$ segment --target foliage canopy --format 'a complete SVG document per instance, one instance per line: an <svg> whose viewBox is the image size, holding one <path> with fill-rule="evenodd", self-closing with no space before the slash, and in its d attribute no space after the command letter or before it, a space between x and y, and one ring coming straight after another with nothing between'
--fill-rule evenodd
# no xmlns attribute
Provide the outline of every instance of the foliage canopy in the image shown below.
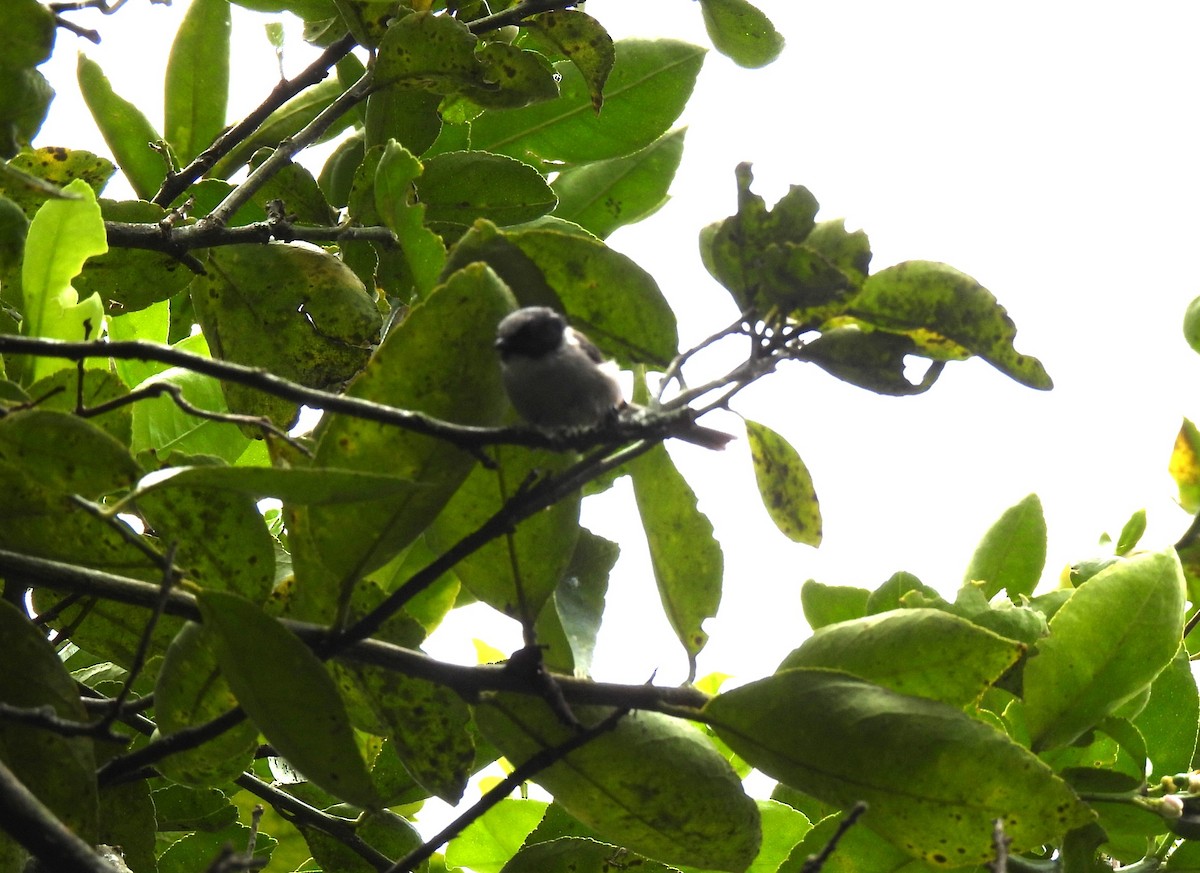
<svg viewBox="0 0 1200 873"><path fill-rule="evenodd" d="M873 271L868 236L820 213L816 197L798 185L772 206L754 191L750 166L736 167L737 212L700 230L701 258L743 316L681 354L675 314L651 274L603 240L663 204L685 145L676 121L691 96L707 50L677 40L612 40L599 20L563 1L236 0L263 13L296 12L319 55L303 73L264 92L261 108L229 126L231 0L191 0L165 72L165 130L115 91L96 62L80 57L77 82L112 155L31 145L54 95L39 70L71 16L31 0L9 0L0 10L0 503L0 870L20 870L31 856L54 871L116 870L93 847L113 847L134 873L246 868L251 856L277 870L602 870L636 864L650 870L800 871L815 854L826 868L864 871L979 866L1091 870L1105 863L1194 868L1200 785L1191 773L1200 711L1184 624L1197 595L1197 530L1169 551L1138 552L1145 517L1133 516L1105 560L1082 562L1045 590L1046 525L1036 495L1007 510L982 540L953 602L901 571L874 590L806 583L799 595L813 632L770 675L731 689L694 671L724 584L721 544L662 442L788 360L812 363L840 380L889 396L930 391L947 364L976 356L1033 390L1052 387L1040 361L1015 349L1016 326L985 286L946 264L912 260ZM626 370L648 412L574 431L546 434L515 424L490 353L496 323L516 306L559 308ZM580 504L629 475L664 611L693 672L684 687L608 685L587 678L618 546L580 526ZM744 422L754 476L772 521L792 541L818 547L822 520L810 473L796 450L766 423ZM500 662L467 667L430 659L419 648L451 610L477 601L521 623L526 646ZM700 0L712 46L748 68L769 64L784 47L770 20L745 0ZM472 775L503 758L509 770L442 834L422 837L412 823L429 798L460 804ZM1200 511L1200 433L1186 422L1170 462L1185 508ZM726 374L685 382L714 344L742 344L745 359ZM752 767L778 781L771 799L749 797L742 783ZM137 199L104 197L118 169ZM322 166L307 166L310 145L337 142ZM508 796L532 781L553 799Z"/></svg>

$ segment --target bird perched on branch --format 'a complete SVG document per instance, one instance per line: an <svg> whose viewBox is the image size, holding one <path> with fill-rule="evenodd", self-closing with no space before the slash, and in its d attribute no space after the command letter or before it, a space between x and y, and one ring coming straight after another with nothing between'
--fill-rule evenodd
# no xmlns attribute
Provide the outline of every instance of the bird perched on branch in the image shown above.
<svg viewBox="0 0 1200 873"><path fill-rule="evenodd" d="M520 309L506 316L498 325L495 346L500 356L504 386L511 403L521 417L536 427L550 429L591 426L613 418L645 410L625 401L617 376L618 370L583 333L569 326L561 314L550 308L534 306ZM730 434L688 422L670 435L710 449L722 449L733 438Z"/></svg>

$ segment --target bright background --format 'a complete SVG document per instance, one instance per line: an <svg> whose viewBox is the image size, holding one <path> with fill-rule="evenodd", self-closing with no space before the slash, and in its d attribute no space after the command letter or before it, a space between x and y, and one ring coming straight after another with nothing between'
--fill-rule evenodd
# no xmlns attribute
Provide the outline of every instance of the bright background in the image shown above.
<svg viewBox="0 0 1200 873"><path fill-rule="evenodd" d="M1057 385L1049 394L1025 389L980 361L951 364L928 395L885 399L837 381L814 367L792 365L737 398L736 411L782 432L805 457L821 499L826 540L818 551L789 542L774 530L757 497L744 439L720 455L682 445L671 450L695 487L726 551L725 600L699 667L750 679L767 673L807 634L798 594L804 579L874 587L902 568L949 595L958 586L976 541L1003 510L1034 490L1042 497L1050 528L1049 586L1064 566L1092 554L1102 531L1115 535L1134 510L1149 510L1148 549L1171 545L1189 522L1175 504L1165 465L1182 415L1200 415L1194 396L1200 362L1181 339L1181 315L1197 291L1191 269L1198 224L1196 33L1200 33L1200 6L1185 2L891 2L758 0L789 42L778 63L748 72L712 51L683 122L691 127L672 201L649 220L615 234L609 243L651 270L679 315L685 347L734 320L736 308L700 265L695 237L702 226L735 211L734 164L753 161L757 191L773 203L791 183L807 186L823 204L821 218L844 217L872 237L875 269L914 258L941 260L977 278L996 295L1018 325L1017 349L1041 358ZM99 48L60 31L58 53L44 69L60 94L37 144L107 150L74 90L74 43L102 65L117 90L161 121L161 72L185 1L168 8L131 0L115 16L71 15L104 35ZM662 616L627 485L585 506L585 523L625 547L608 596L611 610L597 654L596 678L677 683L686 675L686 660ZM698 5L692 0L593 0L588 8L616 37L668 35L707 45ZM235 7L236 59L229 118L238 118L261 101L279 73L259 17ZM434 653L473 662L472 633L507 651L520 645L515 627L477 626L478 612L448 626ZM289 75L305 65L313 53L298 45L284 57ZM285 17L290 36L299 38L299 24Z"/></svg>

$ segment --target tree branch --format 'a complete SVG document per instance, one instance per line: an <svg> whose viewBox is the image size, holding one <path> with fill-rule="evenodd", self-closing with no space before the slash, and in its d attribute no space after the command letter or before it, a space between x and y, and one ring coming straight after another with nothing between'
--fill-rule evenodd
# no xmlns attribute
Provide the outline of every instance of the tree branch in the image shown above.
<svg viewBox="0 0 1200 873"><path fill-rule="evenodd" d="M541 692L521 673L498 665L465 666L442 662L417 651L376 640L365 640L345 646L336 657L389 669L449 687L468 700L477 698L483 691L505 691L538 696ZM78 592L152 609L161 593L160 585L0 549L0 575L7 573L26 576L38 586L60 591ZM663 687L596 682L552 673L568 702L584 705L603 705L657 711L694 718L709 699L707 695L692 687ZM162 612L194 621L202 620L194 596L174 588L168 593ZM281 619L282 624L316 650L330 642L331 630L323 625Z"/></svg>
<svg viewBox="0 0 1200 873"><path fill-rule="evenodd" d="M58 819L16 776L0 758L0 818L7 833L49 869L62 873L113 873L113 868L93 851L91 847Z"/></svg>
<svg viewBox="0 0 1200 873"><path fill-rule="evenodd" d="M636 420L621 419L591 427L552 432L546 432L527 427L486 428L450 423L420 413L337 393L311 388L275 375L266 370L189 353L166 345L135 340L111 342L86 341L78 342L0 334L0 353L26 354L77 361L94 358L130 359L156 361L249 387L302 405L395 426L440 439L477 455L480 447L499 444L516 445L560 451L579 451L601 446L641 439L662 439L687 428L694 416L690 410L684 409Z"/></svg>
<svg viewBox="0 0 1200 873"><path fill-rule="evenodd" d="M386 873L409 873L426 860L440 847L482 816L524 782L530 780L538 773L564 758L573 751L616 727L619 721L628 713L628 709L618 709L594 726L581 731L557 746L542 749L518 766L467 810L431 839L396 862Z"/></svg>
<svg viewBox="0 0 1200 873"><path fill-rule="evenodd" d="M169 175L152 199L153 203L165 207L169 205L192 184L212 168L218 160L247 138L278 108L298 93L324 80L328 75L329 69L350 51L357 42L348 34L331 45L311 64L293 79L280 81L263 103L241 121L226 131L210 146L181 171Z"/></svg>

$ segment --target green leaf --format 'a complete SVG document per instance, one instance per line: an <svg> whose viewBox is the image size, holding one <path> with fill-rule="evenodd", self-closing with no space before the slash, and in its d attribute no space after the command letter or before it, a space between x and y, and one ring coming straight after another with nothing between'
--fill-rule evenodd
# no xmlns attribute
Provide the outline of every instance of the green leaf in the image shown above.
<svg viewBox="0 0 1200 873"><path fill-rule="evenodd" d="M140 499L142 495L163 489L211 489L227 491L259 499L272 497L298 504L338 504L385 497L410 489L414 483L387 474L333 469L205 466L171 467L156 471L142 478L132 499Z"/></svg>
<svg viewBox="0 0 1200 873"><path fill-rule="evenodd" d="M905 596L911 592L918 592L929 601L937 602L941 599L937 591L925 585L913 574L902 571L893 574L889 579L869 595L867 606L867 614L872 615L904 607Z"/></svg>
<svg viewBox="0 0 1200 873"><path fill-rule="evenodd" d="M623 717L614 729L604 733L534 777L571 814L608 841L672 865L686 864L714 870L742 871L756 855L762 839L756 804L744 794L735 772L701 732L681 720L649 712L640 712ZM574 735L540 699L500 694L485 701L475 711L481 730L514 764L525 760L542 749L558 745ZM608 713L596 708L576 708L576 715L585 723L596 723Z"/></svg>
<svg viewBox="0 0 1200 873"><path fill-rule="evenodd" d="M76 197L68 200L48 200L38 211L29 226L22 271L23 315L22 332L28 336L74 341L98 338L103 324L103 307L99 297L94 294L82 301L71 284L88 258L107 250L106 236L100 211L90 187L84 181L76 180L64 189ZM74 366L70 361L38 357L31 365L30 382L57 370Z"/></svg>
<svg viewBox="0 0 1200 873"><path fill-rule="evenodd" d="M784 46L784 39L763 12L745 0L699 0L706 29L716 49L742 67L755 68L766 66L778 57Z"/></svg>
<svg viewBox="0 0 1200 873"><path fill-rule="evenodd" d="M176 257L144 249L116 247L89 259L73 285L81 295L98 294L110 314L134 312L173 297L187 286L194 274ZM167 217L167 211L145 201L127 201L121 202L102 200L100 204L103 217L106 221L116 221L155 225Z"/></svg>
<svg viewBox="0 0 1200 873"><path fill-rule="evenodd" d="M181 730L203 724L232 710L238 703L225 678L218 670L215 633L209 626L189 623L174 638L167 649L156 680L154 695L157 729L162 736L168 736ZM210 787L221 786L236 778L251 765L258 747L259 729L253 722L245 721L201 745L172 754L158 762L157 767L168 779L191 786ZM216 806L220 824L227 824L224 804ZM175 829L191 830L201 825L190 823ZM196 816L194 809L186 812L175 811L175 815ZM211 819L213 813L205 812L206 819Z"/></svg>
<svg viewBox="0 0 1200 873"><path fill-rule="evenodd" d="M165 178L167 167L164 157L151 148L163 139L136 105L116 94L100 67L81 53L78 60L77 77L81 93L95 122L114 157L139 199L148 200L155 194Z"/></svg>
<svg viewBox="0 0 1200 873"><path fill-rule="evenodd" d="M552 45L556 51L570 61L586 83L595 113L599 113L603 104L605 85L615 63L615 51L613 41L600 22L580 10L559 10L531 16L521 24Z"/></svg>
<svg viewBox="0 0 1200 873"><path fill-rule="evenodd" d="M98 800L92 739L82 736L66 737L50 730L6 718L0 721L0 758L20 781L72 831L87 842L95 843L98 824ZM0 701L10 706L26 709L48 707L59 717L73 722L87 722L89 718L81 703L78 688L40 629L34 625L11 603L0 600L0 635L9 669L0 670Z"/></svg>
<svg viewBox="0 0 1200 873"><path fill-rule="evenodd" d="M746 873L774 873L811 829L812 825L807 817L786 804L772 800L758 800L757 804L763 825L763 844L758 854Z"/></svg>
<svg viewBox="0 0 1200 873"><path fill-rule="evenodd" d="M640 221L657 211L669 198L667 192L674 178L682 156L686 128L678 128L628 156L585 164L559 172L551 186L559 201L554 211L555 216L575 223L603 239L620 227Z"/></svg>
<svg viewBox="0 0 1200 873"><path fill-rule="evenodd" d="M539 825L549 805L543 800L506 798L487 811L484 815L474 821L446 846L445 855L447 866L453 868L468 868L476 873L498 873L517 852L526 838Z"/></svg>
<svg viewBox="0 0 1200 873"><path fill-rule="evenodd" d="M270 594L275 575L273 541L255 501L249 496L231 491L202 488L178 488L141 495L136 505L161 542L177 544L175 560L185 570L189 581L204 588L236 593L253 602L261 602Z"/></svg>
<svg viewBox="0 0 1200 873"><path fill-rule="evenodd" d="M835 623L863 617L867 614L867 604L871 593L867 590L859 587L829 585L809 579L801 587L801 601L805 619L814 631Z"/></svg>
<svg viewBox="0 0 1200 873"><path fill-rule="evenodd" d="M337 223L338 216L326 200L316 180L306 167L290 162L277 169L250 200L267 212L271 201L282 200L288 219L294 223L327 226ZM271 149L261 149L253 155L250 163L251 169L257 169L274 153Z"/></svg>
<svg viewBox="0 0 1200 873"><path fill-rule="evenodd" d="M1132 722L1145 739L1148 754L1153 766L1152 777L1158 777L1190 771L1197 743L1197 724L1200 720L1200 697L1186 650L1181 648L1169 665L1155 679L1151 687L1150 700Z"/></svg>
<svg viewBox="0 0 1200 873"><path fill-rule="evenodd" d="M484 218L500 226L512 225L533 220L551 211L557 202L556 196L541 174L533 167L509 157L473 151L456 151L433 156L424 162L424 170L415 183L419 200L425 207L426 221L470 226L477 218Z"/></svg>
<svg viewBox="0 0 1200 873"><path fill-rule="evenodd" d="M192 283L191 296L213 356L268 370L277 376L321 389L343 382L359 371L368 359L371 343L377 340L382 319L372 297L344 263L330 254L298 246L273 244L264 246L231 246L210 251L205 274ZM222 385L232 411L269 416L280 426L289 426L297 413L296 404L232 383Z"/></svg>
<svg viewBox="0 0 1200 873"><path fill-rule="evenodd" d="M56 25L54 16L48 8L32 0L13 0L0 9L0 68L0 160L12 157L23 145L27 145L40 128L54 93L42 75L35 68L50 56L55 41Z"/></svg>
<svg viewBox="0 0 1200 873"><path fill-rule="evenodd" d="M1114 551L1117 556L1124 556L1129 554L1137 545L1146 530L1146 511L1142 508L1133 514L1123 527L1116 543Z"/></svg>
<svg viewBox="0 0 1200 873"><path fill-rule="evenodd" d="M139 458L146 453L165 461L173 452L188 456L212 456L232 464L245 452L250 442L237 425L196 417L181 410L169 396L163 396L138 402L133 408L131 449ZM146 387L162 381L178 386L184 398L192 405L211 412L223 413L228 412L220 380L182 368L172 368L151 377L137 387Z"/></svg>
<svg viewBox="0 0 1200 873"><path fill-rule="evenodd" d="M335 506L287 507L290 515L288 526L299 581L311 570L317 579L357 577L383 565L426 529L474 467L475 458L444 441L387 425L343 416L327 416L320 425L313 467L378 473L381 469L413 483L412 487L389 497ZM456 273L390 331L364 371L348 388L353 396L421 412L440 419L483 426L497 426L503 419L506 406L498 368L490 355L462 357L462 348L490 348L497 322L515 306L509 291L485 265L474 264Z"/></svg>
<svg viewBox="0 0 1200 873"><path fill-rule="evenodd" d="M861 873L865 871L887 871L891 873L925 873L929 868L913 859L869 827L857 826L842 830L843 816L832 814L815 824L778 869L778 873L807 873L811 867L811 859L822 854L836 839L836 849L825 860L821 867L822 873Z"/></svg>
<svg viewBox="0 0 1200 873"><path fill-rule="evenodd" d="M481 68L482 84L464 90L464 95L477 105L490 109L515 109L556 99L559 95L557 74L546 59L539 53L501 42L487 42L475 48L475 57Z"/></svg>
<svg viewBox="0 0 1200 873"><path fill-rule="evenodd" d="M822 534L822 522L819 506L810 473L796 450L780 434L757 422L746 420L747 436L757 484L765 507L776 527L792 541L816 547L820 545Z"/></svg>
<svg viewBox="0 0 1200 873"><path fill-rule="evenodd" d="M1078 586L1050 621L1050 635L1039 643L1023 672L1026 719L1035 751L1069 743L1147 688L1176 655L1182 631L1185 585L1179 561L1173 551L1138 555L1112 565Z"/></svg>
<svg viewBox="0 0 1200 873"><path fill-rule="evenodd" d="M157 827L155 811L148 780L136 780L127 783L107 786L101 789L99 797L100 816L98 844L119 847L129 870L156 870L155 841Z"/></svg>
<svg viewBox="0 0 1200 873"><path fill-rule="evenodd" d="M675 40L623 40L615 44L615 63L604 90L604 113L595 116L589 84L573 65L565 61L554 66L562 77L559 99L520 109L486 113L471 124L472 149L508 155L520 160L571 165L629 155L655 141L674 124L692 92L703 61L704 49Z"/></svg>
<svg viewBox="0 0 1200 873"><path fill-rule="evenodd" d="M569 649L571 668L579 675L587 675L590 671L593 654L602 619L609 576L620 554L620 546L582 527L569 565L554 593L553 604L558 621Z"/></svg>
<svg viewBox="0 0 1200 873"><path fill-rule="evenodd" d="M1168 470L1178 489L1178 501L1183 509L1190 514L1200 513L1200 431L1192 421L1185 418L1177 435L1169 461Z"/></svg>
<svg viewBox="0 0 1200 873"><path fill-rule="evenodd" d="M509 237L538 267L548 284L556 291L573 323L585 329L596 344L621 364L643 363L661 365L673 358L679 346L675 316L653 277L628 257L592 239L551 230L514 232Z"/></svg>
<svg viewBox="0 0 1200 873"><path fill-rule="evenodd" d="M481 601L526 624L533 621L554 592L571 559L579 534L580 495L575 493L521 523L510 535L497 537L456 564L454 571L465 588ZM492 471L477 464L428 531L427 540L435 550L444 551L491 519L533 475L563 471L576 461L571 454L496 445L492 452L498 468Z"/></svg>
<svg viewBox="0 0 1200 873"><path fill-rule="evenodd" d="M853 302L853 315L883 329L908 335L931 357L952 360L975 354L1020 383L1041 390L1051 389L1052 381L1036 358L1017 353L1013 346L1016 328L1006 311L989 291L972 278L944 264L926 261L908 261L884 269L870 276Z"/></svg>
<svg viewBox="0 0 1200 873"><path fill-rule="evenodd" d="M4 183L0 188L31 217L47 199L75 199L73 195L60 190L76 179L83 179L98 195L117 170L111 161L84 150L45 147L37 149L25 149L6 164L0 164L0 178Z"/></svg>
<svg viewBox="0 0 1200 873"><path fill-rule="evenodd" d="M351 664L350 669L366 690L373 708L386 725L395 753L414 780L427 792L453 806L460 801L475 760L475 744L468 730L470 712L465 702L450 688L383 669Z"/></svg>
<svg viewBox="0 0 1200 873"><path fill-rule="evenodd" d="M76 493L93 500L126 488L138 477L139 470L127 448L109 434L87 420L65 412L46 409L30 409L8 413L0 419L0 466L36 479L40 487L64 494Z"/></svg>
<svg viewBox="0 0 1200 873"><path fill-rule="evenodd" d="M827 626L819 630L783 660L777 671L798 667L838 670L904 694L931 699L961 707L974 702L1019 659L1027 647L948 613L928 608L899 610Z"/></svg>
<svg viewBox="0 0 1200 873"><path fill-rule="evenodd" d="M986 533L973 555L964 577L964 583L979 582L987 600L1004 590L1014 602L1022 595L1031 595L1040 580L1045 563L1047 548L1047 528L1040 500L1036 494L1030 494L1005 512Z"/></svg>
<svg viewBox="0 0 1200 873"><path fill-rule="evenodd" d="M165 135L181 163L187 164L216 139L225 126L226 106L229 88L231 14L228 0L194 0L188 7L172 45L165 76Z"/></svg>
<svg viewBox="0 0 1200 873"><path fill-rule="evenodd" d="M325 667L306 645L255 605L236 595L215 591L201 591L195 596L205 623L215 636L215 652L221 671L244 710L275 748L311 781L340 799L356 805L371 808L379 802L358 748L340 694Z"/></svg>
<svg viewBox="0 0 1200 873"><path fill-rule="evenodd" d="M803 359L811 361L838 379L882 395L891 396L903 396L921 394L928 390L941 374L944 364L939 361L932 362L921 379L914 384L907 376L907 357L922 354L914 341L907 336L863 329L857 325L847 325L827 330L804 346Z"/></svg>
<svg viewBox="0 0 1200 873"><path fill-rule="evenodd" d="M390 810L386 809L369 813L354 822L354 834L367 845L389 858L401 858L421 845L423 841L416 828L403 817ZM378 868L365 860L342 839L332 836L314 828L300 826L313 858L324 870L345 873L374 873Z"/></svg>
<svg viewBox="0 0 1200 873"><path fill-rule="evenodd" d="M715 615L720 602L723 573L723 551L714 536L711 522L698 508L695 495L661 444L630 463L634 494L646 536L658 591L668 620L688 655L690 676L694 676L696 655L704 648L709 636L702 628L704 620Z"/></svg>
<svg viewBox="0 0 1200 873"><path fill-rule="evenodd" d="M56 411L75 415L78 400L88 409L125 397L130 392L116 375L110 371L88 368L81 373L77 370L60 370L30 385L28 390L31 397L39 398L37 409L43 411ZM128 446L131 438L132 405L119 406L99 415L88 415L87 421L102 430L123 446ZM122 468L131 469L123 466L126 462L121 460Z"/></svg>
<svg viewBox="0 0 1200 873"><path fill-rule="evenodd" d="M804 187L795 185L769 210L763 198L750 190L753 178L749 163L737 166L735 173L738 190L738 214L703 228L700 238L702 260L709 273L728 289L741 310L754 309L761 314L781 313L802 324L816 326L843 312L861 280L859 257L846 258L846 246L826 237L809 244L808 238L817 226L815 219L819 206L814 196Z"/></svg>
<svg viewBox="0 0 1200 873"><path fill-rule="evenodd" d="M189 833L171 844L158 858L158 873L193 873L197 870L206 868L230 846L247 847L252 831L248 826L236 823L218 831ZM265 866L269 861L277 842L271 835L258 831L254 845L253 859Z"/></svg>
<svg viewBox="0 0 1200 873"><path fill-rule="evenodd" d="M626 866L635 867L641 873L676 873L674 868L653 860L631 855L625 848L587 838L577 837L561 837L549 841L533 843L523 846L502 869L504 873L608 873L615 869L622 869Z"/></svg>
<svg viewBox="0 0 1200 873"><path fill-rule="evenodd" d="M245 140L216 163L209 175L214 178L227 179L248 162L260 148L277 148L280 142L301 130L343 93L344 88L336 78L331 78L306 89L275 111ZM341 133L354 123L355 117L353 113L347 113L327 129L319 141L327 141Z"/></svg>
<svg viewBox="0 0 1200 873"><path fill-rule="evenodd" d="M367 98L365 114L365 142L368 147L381 146L394 139L415 155L423 154L436 140L442 128L442 119L438 111L441 99L438 95L416 87L392 86L375 91Z"/></svg>
<svg viewBox="0 0 1200 873"><path fill-rule="evenodd" d="M943 703L912 697L836 672L803 668L788 670L717 696L704 707L708 722L731 748L760 770L822 800L846 806L862 800L870 805L863 822L910 854L940 867L982 864L994 857L993 820L1001 818L1014 852L1037 847L1088 821L1091 814L1065 783L1031 753L994 728Z"/></svg>
<svg viewBox="0 0 1200 873"><path fill-rule="evenodd" d="M425 207L414 195L414 182L422 171L422 164L402 146L391 140L383 149L370 149L356 174L349 201L351 215L358 221L384 223L396 233L400 244L399 258L389 246L373 246L376 280L390 296L405 300L415 295L420 299L426 297L435 285L445 263L446 255L442 240L425 225ZM356 249L348 248L345 253L352 259Z"/></svg>

